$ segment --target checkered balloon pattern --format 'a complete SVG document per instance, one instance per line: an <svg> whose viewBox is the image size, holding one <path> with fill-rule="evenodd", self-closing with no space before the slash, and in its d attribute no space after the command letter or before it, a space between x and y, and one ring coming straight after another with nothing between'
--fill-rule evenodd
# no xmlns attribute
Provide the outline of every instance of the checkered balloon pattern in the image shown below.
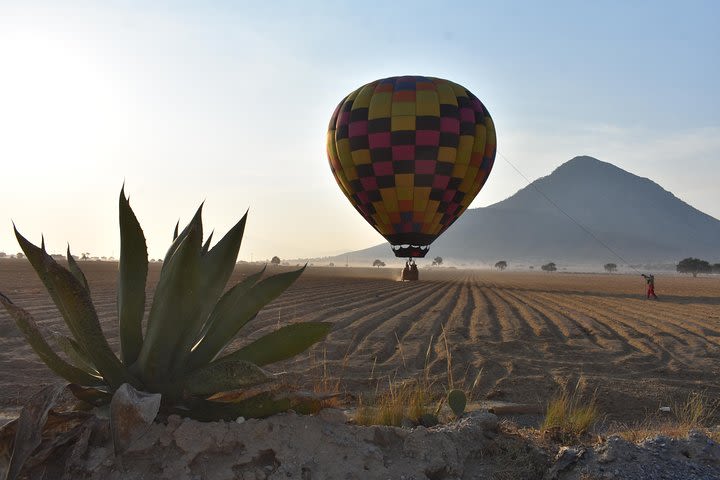
<svg viewBox="0 0 720 480"><path fill-rule="evenodd" d="M493 121L481 101L465 88L448 80L419 76L403 76L377 80L357 89L342 100L332 115L327 135L327 153L334 177L344 193L362 216L393 245L428 246L448 228L467 208L485 183L494 163L496 148L496 136Z"/></svg>

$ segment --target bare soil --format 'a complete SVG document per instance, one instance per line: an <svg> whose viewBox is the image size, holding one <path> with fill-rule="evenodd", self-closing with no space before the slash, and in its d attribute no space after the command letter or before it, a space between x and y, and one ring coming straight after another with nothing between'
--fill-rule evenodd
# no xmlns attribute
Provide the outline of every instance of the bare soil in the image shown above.
<svg viewBox="0 0 720 480"><path fill-rule="evenodd" d="M598 403L606 419L632 423L663 406L683 401L693 392L705 392L709 398L720 398L720 277L656 276L657 301L644 299L644 279L634 275L499 272L442 268L420 269L421 282L400 282L398 270L386 268L309 267L297 282L246 326L232 348L287 323L306 321L330 321L336 325L327 339L306 353L278 367L305 388L317 388L320 383L337 384L350 397L373 391L389 379L418 378L427 365L431 380L440 387L453 383L467 388L481 374L473 396L476 401L492 400L543 405L566 383L574 385L580 378L588 391L597 391ZM10 317L3 310L0 314L0 411L12 415L28 396L55 379L22 338ZM44 330L68 332L61 318L29 264L24 260L0 259L0 291L33 314ZM118 264L109 262L82 262L98 312L111 344L117 349L116 280ZM231 284L262 266L239 264ZM151 264L148 286L149 299L157 281L161 264ZM269 274L288 268L268 266ZM448 350L451 369L448 375Z"/></svg>

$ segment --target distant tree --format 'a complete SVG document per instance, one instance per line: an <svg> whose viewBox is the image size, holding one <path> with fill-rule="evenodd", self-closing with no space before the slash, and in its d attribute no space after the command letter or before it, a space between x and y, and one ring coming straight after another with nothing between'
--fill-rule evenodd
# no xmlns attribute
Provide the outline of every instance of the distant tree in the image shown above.
<svg viewBox="0 0 720 480"><path fill-rule="evenodd" d="M334 267L335 266L333 262L330 262L328 266L330 267Z"/></svg>
<svg viewBox="0 0 720 480"><path fill-rule="evenodd" d="M503 260L499 261L494 265L495 268L501 270L499 271L503 271L506 267L507 269L507 262Z"/></svg>
<svg viewBox="0 0 720 480"><path fill-rule="evenodd" d="M712 273L715 274L720 274L720 263L717 263L712 265Z"/></svg>
<svg viewBox="0 0 720 480"><path fill-rule="evenodd" d="M273 256L270 262L276 266L280 265L281 261L279 257L277 256Z"/></svg>
<svg viewBox="0 0 720 480"><path fill-rule="evenodd" d="M372 265L377 267L379 267L377 268L386 266L385 262L382 261L378 259L375 259Z"/></svg>
<svg viewBox="0 0 720 480"><path fill-rule="evenodd" d="M83 260L89 260L90 256L90 253L88 252L83 252L80 259Z"/></svg>
<svg viewBox="0 0 720 480"><path fill-rule="evenodd" d="M5 252L0 252L0 258L5 258L7 256Z"/></svg>
<svg viewBox="0 0 720 480"><path fill-rule="evenodd" d="M542 271L553 272L557 270L556 264L552 262L546 264L541 266Z"/></svg>
<svg viewBox="0 0 720 480"><path fill-rule="evenodd" d="M19 251L16 255L16 258L20 259L24 258L24 254L20 252Z"/></svg>
<svg viewBox="0 0 720 480"><path fill-rule="evenodd" d="M439 257L435 257L432 263L432 266L440 266L443 262L443 261L442 257L438 256Z"/></svg>
<svg viewBox="0 0 720 480"><path fill-rule="evenodd" d="M529 266L529 269L532 270L534 269L534 266L530 265L532 266Z"/></svg>
<svg viewBox="0 0 720 480"><path fill-rule="evenodd" d="M604 265L604 268L606 272L611 273L615 272L617 269L617 265L613 263L608 263Z"/></svg>
<svg viewBox="0 0 720 480"><path fill-rule="evenodd" d="M677 272L684 273L691 273L695 277L701 273L712 273L712 266L706 261L695 258L690 257L682 260L677 264L676 268Z"/></svg>

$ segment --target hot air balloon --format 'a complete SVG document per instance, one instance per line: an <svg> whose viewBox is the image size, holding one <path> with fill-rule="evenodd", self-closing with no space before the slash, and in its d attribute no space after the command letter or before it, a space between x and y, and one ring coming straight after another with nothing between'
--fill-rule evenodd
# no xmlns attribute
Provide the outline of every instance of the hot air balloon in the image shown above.
<svg viewBox="0 0 720 480"><path fill-rule="evenodd" d="M496 149L496 136L493 122L487 110L479 99L463 86L444 79L420 76L402 76L382 79L371 82L350 93L339 103L331 118L327 134L327 154L333 174L340 188L356 209L391 244L396 257L425 257L431 243L448 228L467 208L484 185L493 166Z"/></svg>

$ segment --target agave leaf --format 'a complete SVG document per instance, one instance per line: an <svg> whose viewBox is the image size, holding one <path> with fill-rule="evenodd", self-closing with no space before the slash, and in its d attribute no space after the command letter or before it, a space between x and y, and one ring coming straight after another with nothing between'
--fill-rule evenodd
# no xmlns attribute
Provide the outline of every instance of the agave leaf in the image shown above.
<svg viewBox="0 0 720 480"><path fill-rule="evenodd" d="M292 409L303 414L315 413L320 410L323 400L333 396L319 396L309 392L298 391L281 393L265 392L253 396L236 403L229 403L204 400L199 400L190 405L190 411L177 411L177 413L202 421L210 421L221 420L232 421L241 416L247 418L263 418Z"/></svg>
<svg viewBox="0 0 720 480"><path fill-rule="evenodd" d="M91 359L87 355L80 345L72 338L59 334L55 334L54 337L56 342L75 366L88 373L95 376L99 376L99 373L93 364Z"/></svg>
<svg viewBox="0 0 720 480"><path fill-rule="evenodd" d="M211 231L210 235L209 235L204 244L202 250L201 255L206 255L208 252L211 242L214 232L215 231Z"/></svg>
<svg viewBox="0 0 720 480"><path fill-rule="evenodd" d="M173 254L164 264L155 292L153 303L149 315L146 335L137 363L143 379L150 385L158 385L169 381L167 377L178 353L178 349L189 327L193 325L200 310L200 304L196 297L199 290L200 280L199 255L201 247L201 234L198 225L194 223L195 227L179 236L180 242Z"/></svg>
<svg viewBox="0 0 720 480"><path fill-rule="evenodd" d="M178 222L176 224L173 235L173 241L175 241L177 239L178 235L179 223L179 219Z"/></svg>
<svg viewBox="0 0 720 480"><path fill-rule="evenodd" d="M225 314L220 313L234 302L233 297L243 297L257 282L263 274L266 268L264 266L259 272L250 275L226 292L215 307L212 315L209 317L195 342L196 347L212 327L215 319ZM209 358L193 349L188 358L186 366L183 371L191 371L211 361L214 355ZM207 360L202 359L207 358Z"/></svg>
<svg viewBox="0 0 720 480"><path fill-rule="evenodd" d="M196 295L200 310L192 325L189 325L180 341L175 359L173 374L182 374L187 358L192 348L197 341L199 333L203 330L212 311L216 305L234 269L242 238L246 221L247 213L207 254L200 257L200 282L198 291Z"/></svg>
<svg viewBox="0 0 720 480"><path fill-rule="evenodd" d="M44 338L37 325L30 313L14 304L4 295L0 292L0 302L8 313L14 320L26 340L44 363L56 374L70 382L85 385L103 385L102 379L92 375L66 362L53 351Z"/></svg>
<svg viewBox="0 0 720 480"><path fill-rule="evenodd" d="M130 365L135 362L142 346L142 321L145 309L145 290L148 267L148 259L146 241L139 223L122 188L119 200L120 248L119 271L117 299L120 338L122 359L125 365Z"/></svg>
<svg viewBox="0 0 720 480"><path fill-rule="evenodd" d="M228 403L208 401L199 401L192 404L189 410L184 412L180 411L176 413L202 421L215 421L219 420L232 421L241 416L247 418L263 418L289 410L292 406L292 402L287 398L280 398L277 401L271 393L262 393L255 396L237 403Z"/></svg>
<svg viewBox="0 0 720 480"><path fill-rule="evenodd" d="M86 290L89 295L90 291L89 285L86 278L84 274L77 263L74 258L71 254L69 244L67 250L67 258L69 269L78 281ZM43 251L45 250L43 246Z"/></svg>
<svg viewBox="0 0 720 480"><path fill-rule="evenodd" d="M103 377L111 386L116 387L124 383L138 383L120 362L111 349L103 333L93 304L88 291L81 284L72 273L60 265L45 252L28 241L15 228L15 234L23 251L40 278L43 282L75 338L83 347Z"/></svg>
<svg viewBox="0 0 720 480"><path fill-rule="evenodd" d="M184 239L189 235L191 231L199 231L199 235L200 243L202 240L202 212L203 204L201 204L193 217L186 227L178 235L178 229L179 221L176 225L173 237L173 241L166 253L163 264L163 268L168 261L175 253Z"/></svg>
<svg viewBox="0 0 720 480"><path fill-rule="evenodd" d="M93 388L88 388L77 384L72 383L68 385L68 387L76 398L89 404L95 406L100 406L108 404L112 398L112 394L103 389Z"/></svg>
<svg viewBox="0 0 720 480"><path fill-rule="evenodd" d="M303 352L311 346L325 337L334 325L328 322L306 322L288 325L262 337L238 350L220 358L211 364L231 360L244 360L260 366L285 360Z"/></svg>
<svg viewBox="0 0 720 480"><path fill-rule="evenodd" d="M225 348L243 326L251 319L267 304L279 296L298 278L305 268L294 271L281 273L264 279L249 289L243 288L240 283L234 288L228 291L220 300L208 319L209 329L192 353L190 366L202 365L208 363Z"/></svg>
<svg viewBox="0 0 720 480"><path fill-rule="evenodd" d="M192 372L184 379L185 391L191 395L208 396L223 391L233 390L268 382L272 379L271 375L252 363L242 360L227 359L213 363Z"/></svg>

